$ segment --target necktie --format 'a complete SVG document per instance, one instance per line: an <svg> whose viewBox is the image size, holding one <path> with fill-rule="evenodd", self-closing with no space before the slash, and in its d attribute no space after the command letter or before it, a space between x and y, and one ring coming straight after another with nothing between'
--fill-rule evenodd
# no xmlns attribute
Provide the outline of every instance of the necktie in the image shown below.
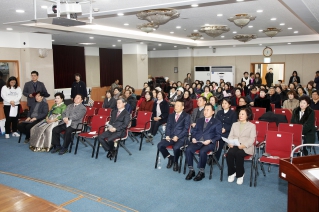
<svg viewBox="0 0 319 212"><path fill-rule="evenodd" d="M209 119L208 120L206 117L205 122L208 123Z"/></svg>
<svg viewBox="0 0 319 212"><path fill-rule="evenodd" d="M116 118L120 115L120 111L118 111L117 114Z"/></svg>
<svg viewBox="0 0 319 212"><path fill-rule="evenodd" d="M178 120L180 115L178 114L177 113L175 119L177 123Z"/></svg>

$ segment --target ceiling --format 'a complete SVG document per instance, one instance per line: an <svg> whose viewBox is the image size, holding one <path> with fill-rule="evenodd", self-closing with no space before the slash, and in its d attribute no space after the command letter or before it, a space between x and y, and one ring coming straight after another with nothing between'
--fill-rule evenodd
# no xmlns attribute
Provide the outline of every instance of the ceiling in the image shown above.
<svg viewBox="0 0 319 212"><path fill-rule="evenodd" d="M42 8L42 6L52 7L53 3L45 0L36 0L36 15L37 23L30 21L35 19L34 0L11 0L3 2L0 11L0 31L4 31L8 28L12 28L14 32L35 32L52 34L53 44L81 46L77 43L97 43L91 46L106 48L121 48L122 44L142 42L148 45L148 50L168 50L185 48L189 47L204 48L211 46L227 47L236 45L246 47L257 45L280 45L310 44L319 43L319 7L318 0L246 0L242 1L232 0L134 0L127 1L121 0L114 1L108 0L94 0L91 8L98 8L99 12L93 12L93 23L82 27L65 27L48 24L42 24L42 20L47 18L47 10ZM156 31L148 34L140 31L136 26L146 22L137 18L135 14L143 9L168 8L176 8L180 14L180 17L160 26ZM223 34L224 37L213 38L202 33L204 39L196 41L191 40L186 36L206 24L226 25L230 28L229 32ZM257 18L242 29L226 19L239 13L247 13ZM258 38L246 43L242 43L231 38L236 34L256 34ZM78 16L78 20L89 22L90 3L82 3L82 15ZM276 37L270 38L260 31L270 27L275 27L283 29ZM17 9L24 10L24 13L16 13ZM198 7L191 7L191 4L198 4ZM117 13L125 13L118 17Z"/></svg>

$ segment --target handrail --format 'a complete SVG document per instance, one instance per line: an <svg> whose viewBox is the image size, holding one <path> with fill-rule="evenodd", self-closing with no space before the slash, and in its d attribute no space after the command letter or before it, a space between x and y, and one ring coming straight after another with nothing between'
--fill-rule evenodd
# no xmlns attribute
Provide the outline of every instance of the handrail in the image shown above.
<svg viewBox="0 0 319 212"><path fill-rule="evenodd" d="M319 147L319 144L301 144L303 145L296 146L292 151L290 155L290 163L292 164L293 159L293 155L295 151L301 147L309 146L314 147Z"/></svg>

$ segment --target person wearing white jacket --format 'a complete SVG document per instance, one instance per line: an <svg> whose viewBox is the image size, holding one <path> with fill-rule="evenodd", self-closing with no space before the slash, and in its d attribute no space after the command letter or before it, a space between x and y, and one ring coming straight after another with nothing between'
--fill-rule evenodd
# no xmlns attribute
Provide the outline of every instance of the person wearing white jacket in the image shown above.
<svg viewBox="0 0 319 212"><path fill-rule="evenodd" d="M11 76L8 80L6 85L2 87L1 92L1 96L3 99L5 118L6 116L5 129L5 138L10 138L11 127L12 125L12 136L14 137L18 137L20 136L17 132L18 117L20 105L20 100L22 96L22 91L20 87L18 85L17 78L13 76ZM16 105L18 109L16 114L10 114L11 106L13 110Z"/></svg>

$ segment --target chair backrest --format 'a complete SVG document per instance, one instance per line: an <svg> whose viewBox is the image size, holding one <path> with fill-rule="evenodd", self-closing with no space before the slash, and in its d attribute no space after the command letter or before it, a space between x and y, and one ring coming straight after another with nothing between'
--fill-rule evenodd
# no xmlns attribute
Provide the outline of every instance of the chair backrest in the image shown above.
<svg viewBox="0 0 319 212"><path fill-rule="evenodd" d="M280 122L278 129L278 131L283 132L288 132L293 133L293 143L296 147L297 146L302 144L302 135L303 125L299 124L281 123Z"/></svg>
<svg viewBox="0 0 319 212"><path fill-rule="evenodd" d="M94 101L93 106L93 107L98 108L102 108L103 102L99 101Z"/></svg>
<svg viewBox="0 0 319 212"><path fill-rule="evenodd" d="M84 117L83 118L83 122L87 122L89 117L95 115L96 115L96 108L94 107L86 107L86 113Z"/></svg>
<svg viewBox="0 0 319 212"><path fill-rule="evenodd" d="M265 141L266 136L268 129L269 122L253 120L251 122L255 124L256 126L257 135L256 139L258 142L262 142Z"/></svg>
<svg viewBox="0 0 319 212"><path fill-rule="evenodd" d="M275 114L275 104L271 104L273 103L269 104L271 105L271 109Z"/></svg>
<svg viewBox="0 0 319 212"><path fill-rule="evenodd" d="M192 102L193 100L193 109L198 107L197 103L197 99L193 99Z"/></svg>
<svg viewBox="0 0 319 212"><path fill-rule="evenodd" d="M319 126L319 110L313 110L315 111L316 125L317 126Z"/></svg>
<svg viewBox="0 0 319 212"><path fill-rule="evenodd" d="M272 156L277 156L281 158L289 158L290 156L292 146L293 142L293 133L277 131L268 131L266 137L266 147L265 152L270 154Z"/></svg>
<svg viewBox="0 0 319 212"><path fill-rule="evenodd" d="M99 108L98 111L97 115L107 116L107 117L111 116L112 109L108 108Z"/></svg>
<svg viewBox="0 0 319 212"><path fill-rule="evenodd" d="M251 107L251 109L254 115L253 118L254 120L258 120L265 112L266 114L266 108L256 107Z"/></svg>
<svg viewBox="0 0 319 212"><path fill-rule="evenodd" d="M290 123L292 116L292 114L290 110L289 109L285 109L277 108L275 110L275 114L278 114L285 115L287 119L288 123Z"/></svg>
<svg viewBox="0 0 319 212"><path fill-rule="evenodd" d="M94 115L91 120L91 130L89 130L93 132L94 131L98 132L99 128L102 126L106 125L107 119L109 117L105 116L99 115ZM103 130L104 132L104 129Z"/></svg>
<svg viewBox="0 0 319 212"><path fill-rule="evenodd" d="M236 111L236 106L231 106L231 108L230 109L234 111Z"/></svg>
<svg viewBox="0 0 319 212"><path fill-rule="evenodd" d="M268 129L270 131L278 131L278 127L276 122L269 122Z"/></svg>
<svg viewBox="0 0 319 212"><path fill-rule="evenodd" d="M173 113L174 111L174 107L169 107L169 114Z"/></svg>
<svg viewBox="0 0 319 212"><path fill-rule="evenodd" d="M139 111L137 115L136 127L144 128L146 123L146 130L149 130L151 126L151 122L152 112L144 111Z"/></svg>

